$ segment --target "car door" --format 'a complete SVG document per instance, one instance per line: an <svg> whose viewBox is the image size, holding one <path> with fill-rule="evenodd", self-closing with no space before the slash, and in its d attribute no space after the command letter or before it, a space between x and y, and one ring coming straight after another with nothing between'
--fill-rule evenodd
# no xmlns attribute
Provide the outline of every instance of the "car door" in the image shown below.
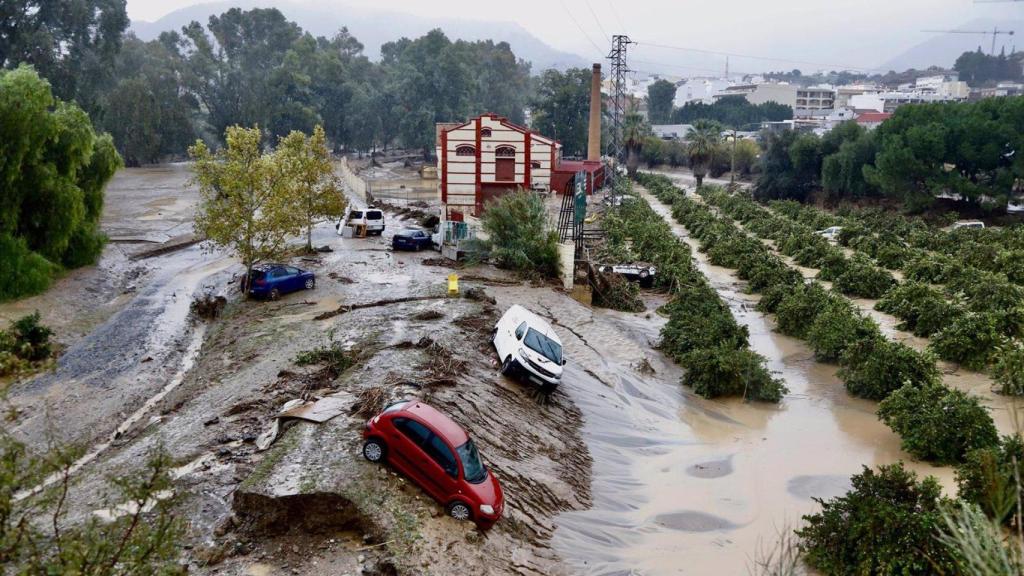
<svg viewBox="0 0 1024 576"><path fill-rule="evenodd" d="M458 490L459 466L454 451L441 436L433 432L426 442L424 446L428 459L423 464L427 485L425 489L437 500L446 504Z"/></svg>
<svg viewBox="0 0 1024 576"><path fill-rule="evenodd" d="M288 291L296 291L303 288L303 281L301 271L294 267L285 267L285 271L288 284Z"/></svg>
<svg viewBox="0 0 1024 576"><path fill-rule="evenodd" d="M432 434L428 428L419 422L410 418L400 417L393 420L394 427L396 431L391 438L387 439L389 447L389 461L420 486L429 491L425 468L426 461L429 460L423 447Z"/></svg>

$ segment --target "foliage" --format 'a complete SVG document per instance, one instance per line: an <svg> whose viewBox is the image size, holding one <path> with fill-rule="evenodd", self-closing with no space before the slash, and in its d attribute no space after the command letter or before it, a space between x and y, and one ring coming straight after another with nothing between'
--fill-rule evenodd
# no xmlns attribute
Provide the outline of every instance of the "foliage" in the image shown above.
<svg viewBox="0 0 1024 576"><path fill-rule="evenodd" d="M670 122L673 109L673 104L676 93L676 88L675 84L664 79L660 79L648 85L647 92L648 118L651 124L667 124Z"/></svg>
<svg viewBox="0 0 1024 576"><path fill-rule="evenodd" d="M121 163L109 136L97 136L88 117L78 106L54 99L49 84L27 66L12 71L0 72L0 229L0 254L5 258L0 277L6 280L0 288L0 297L9 298L22 296L45 289L59 265L74 267L95 262L105 241L97 226L103 206L103 189Z"/></svg>
<svg viewBox="0 0 1024 576"><path fill-rule="evenodd" d="M1024 572L1021 543L1018 538L1007 538L998 524L988 519L978 507L965 502L959 502L959 506L947 505L942 507L943 524L940 528L938 539L954 558L957 574L968 574L974 576L1021 576Z"/></svg>
<svg viewBox="0 0 1024 576"><path fill-rule="evenodd" d="M957 493L962 500L976 505L988 516L1001 524L1020 523L1020 519L1016 519L1018 500L1023 494L1019 483L1024 477L1024 441L1019 434L1003 437L998 445L976 449L968 452L963 463L956 467Z"/></svg>
<svg viewBox="0 0 1024 576"><path fill-rule="evenodd" d="M852 303L844 300L832 299L817 315L807 331L806 338L811 345L817 358L824 361L839 361L847 349L862 340L878 340L881 336L878 325L870 318L860 313Z"/></svg>
<svg viewBox="0 0 1024 576"><path fill-rule="evenodd" d="M999 351L993 371L993 378L999 386L999 393L1018 396L1024 395L1024 347L1019 344L1014 344L1006 347Z"/></svg>
<svg viewBox="0 0 1024 576"><path fill-rule="evenodd" d="M894 285L895 281L890 273L872 264L868 258L858 255L848 260L845 270L834 280L834 288L845 294L864 298L875 299L879 298Z"/></svg>
<svg viewBox="0 0 1024 576"><path fill-rule="evenodd" d="M782 298L775 310L778 331L787 335L802 339L807 336L807 332L817 317L832 301L827 291L818 283L811 283L794 286L788 294Z"/></svg>
<svg viewBox="0 0 1024 576"><path fill-rule="evenodd" d="M998 435L992 418L977 399L959 390L952 389L940 384L929 384L920 386L908 383L881 402L878 412L880 418L901 437L903 449L919 458L942 464L962 462L969 451L980 448L993 447L998 444Z"/></svg>
<svg viewBox="0 0 1024 576"><path fill-rule="evenodd" d="M174 514L175 498L168 496L172 489L170 474L172 460L166 453L158 450L149 456L142 472L113 475L108 482L116 489L115 500L107 502L108 508L116 517L108 523L93 515L72 526L67 520L67 497L72 483L71 469L80 452L71 449L52 448L39 455L5 433L0 435L0 517L0 562L13 574L88 574L98 576L142 575L147 576L186 574L186 569L178 563L179 541L184 536L184 523ZM41 486L44 479L53 477L57 480L38 494L19 500L19 493Z"/></svg>
<svg viewBox="0 0 1024 576"><path fill-rule="evenodd" d="M330 374L332 378L336 378L355 363L354 358L347 352L346 352L333 343L329 346L300 352L295 359L295 363L300 366L315 365L323 365Z"/></svg>
<svg viewBox="0 0 1024 576"><path fill-rule="evenodd" d="M318 219L339 218L344 214L347 204L338 178L334 172L326 142L326 136L323 128L318 125L311 136L296 131L281 140L279 146L279 154L287 172L290 185L294 188L289 194L301 208L303 223L307 233L306 249L312 252L312 228Z"/></svg>
<svg viewBox="0 0 1024 576"><path fill-rule="evenodd" d="M844 382L847 389L853 395L874 400L883 400L895 391L906 385L913 387L922 387L939 382L939 372L933 357L927 353L921 353L901 343L881 338L866 338L854 342L845 349L841 357L841 367L838 374Z"/></svg>
<svg viewBox="0 0 1024 576"><path fill-rule="evenodd" d="M642 148L647 139L650 134L650 127L640 114L630 113L625 116L622 131L623 142L625 146L627 155L626 162L627 171L630 177L634 177L640 161Z"/></svg>
<svg viewBox="0 0 1024 576"><path fill-rule="evenodd" d="M980 47L974 52L965 52L959 56L954 64L954 68L959 78L973 87L982 86L989 82L1002 80L1011 81L1019 81L1023 78L1020 62L1007 57L1005 51L997 56L984 54Z"/></svg>
<svg viewBox="0 0 1024 576"><path fill-rule="evenodd" d="M989 313L976 313L972 312L957 316L948 322L947 326L932 336L930 345L937 355L946 360L959 363L972 370L981 370L994 360L1006 339L1000 332L996 314Z"/></svg>
<svg viewBox="0 0 1024 576"><path fill-rule="evenodd" d="M696 179L698 189L703 183L703 179L707 172L715 153L721 142L721 126L714 122L702 120L696 122L687 136L687 152L690 166Z"/></svg>
<svg viewBox="0 0 1024 576"><path fill-rule="evenodd" d="M37 311L13 322L9 328L0 332L0 377L12 375L33 366L38 366L50 358L54 354L54 349L50 339L53 333L51 329L39 323L41 314Z"/></svg>
<svg viewBox="0 0 1024 576"><path fill-rule="evenodd" d="M520 190L514 193L504 195L486 205L482 220L483 229L489 236L491 247L491 256L499 266L522 272L556 279L560 269L558 250L558 234L549 224L543 199L535 193Z"/></svg>
<svg viewBox="0 0 1024 576"><path fill-rule="evenodd" d="M851 478L852 488L846 495L826 501L820 500L822 512L804 516L807 525L796 533L802 540L806 562L822 573L853 576L868 574L887 576L931 575L939 572L952 573L952 558L946 548L935 539L935 533L941 522L941 506L944 502L938 482L932 476L919 481L914 473L906 470L901 463L879 466L877 471L865 467L863 472Z"/></svg>
<svg viewBox="0 0 1024 576"><path fill-rule="evenodd" d="M74 100L92 115L98 112L97 102L109 86L113 61L121 45L123 34L129 23L124 1L114 0L65 0L53 2L35 0L28 2L22 1L4 2L0 10L4 30L0 37L0 67L14 68L22 64L31 65L53 85L56 95L63 100Z"/></svg>
<svg viewBox="0 0 1024 576"><path fill-rule="evenodd" d="M787 390L780 380L773 378L765 366L764 358L748 348L738 349L724 346L692 351L682 363L689 367L683 377L683 384L692 387L695 393L708 398L724 396L739 396L752 400L772 402L779 402Z"/></svg>
<svg viewBox="0 0 1024 576"><path fill-rule="evenodd" d="M928 285L917 281L908 281L889 290L875 306L877 310L893 315L901 320L900 329L910 331L917 336L928 337L943 329L953 319L962 313L955 305L949 303L941 293Z"/></svg>
<svg viewBox="0 0 1024 576"><path fill-rule="evenodd" d="M246 278L251 277L252 267L256 264L279 255L284 248L288 237L298 234L305 223L300 212L295 209L295 187L291 181L292 175L282 153L263 153L261 149L262 134L258 128L250 129L232 127L227 130L226 146L213 153L200 140L190 149L195 181L199 186L200 202L195 215L196 232L219 246L227 248L239 258L247 270Z"/></svg>
<svg viewBox="0 0 1024 576"><path fill-rule="evenodd" d="M584 157L587 151L590 96L591 70L580 68L572 68L563 73L553 69L545 70L541 75L537 84L536 95L532 103L532 128L536 131L560 142L563 146L563 154L567 157Z"/></svg>
<svg viewBox="0 0 1024 576"><path fill-rule="evenodd" d="M790 151L801 138L796 131L785 131L781 133L770 132L766 134L761 164L761 176L755 188L755 195L759 200L788 199L804 201L809 197L815 186L816 176L807 166L801 166L804 172L798 172ZM807 135L800 144L805 150L813 135Z"/></svg>
<svg viewBox="0 0 1024 576"><path fill-rule="evenodd" d="M675 109L672 115L672 123L679 124L692 124L700 120L714 121L729 127L737 127L764 122L775 122L793 119L793 112L791 107L771 102L756 105L749 103L744 96L727 96L716 100L713 104L708 105L701 102L687 102L683 107Z"/></svg>

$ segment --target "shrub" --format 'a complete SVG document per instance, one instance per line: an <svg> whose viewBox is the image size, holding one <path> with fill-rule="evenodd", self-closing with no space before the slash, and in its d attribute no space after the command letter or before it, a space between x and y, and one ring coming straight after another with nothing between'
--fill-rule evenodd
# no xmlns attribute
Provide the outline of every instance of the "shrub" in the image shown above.
<svg viewBox="0 0 1024 576"><path fill-rule="evenodd" d="M1004 436L998 446L981 448L968 452L963 463L956 468L956 479L959 497L963 500L977 505L991 518L1001 523L1009 523L1017 512L1016 507L1018 495L1022 492L1017 479L1024 479L1024 443L1020 435Z"/></svg>
<svg viewBox="0 0 1024 576"><path fill-rule="evenodd" d="M843 380L848 391L855 396L875 400L882 400L905 385L919 387L939 382L939 371L931 354L919 352L901 343L879 338L867 338L856 341L845 349L841 357L841 367L837 375Z"/></svg>
<svg viewBox="0 0 1024 576"><path fill-rule="evenodd" d="M830 304L831 296L819 283L812 283L803 285L797 285L783 298L776 308L777 328L781 333L803 339L819 313L824 310L826 306Z"/></svg>
<svg viewBox="0 0 1024 576"><path fill-rule="evenodd" d="M895 281L890 273L874 265L865 257L859 255L850 259L846 268L834 281L833 287L843 294L872 299L879 298L894 285Z"/></svg>
<svg viewBox="0 0 1024 576"><path fill-rule="evenodd" d="M878 264L890 270L897 270L902 269L910 255L910 251L905 247L899 244L891 243L886 243L879 246L874 256L875 259Z"/></svg>
<svg viewBox="0 0 1024 576"><path fill-rule="evenodd" d="M807 341L811 344L817 358L824 361L838 361L845 350L857 342L866 339L881 339L881 333L873 320L859 313L855 306L845 300L833 300L817 316L807 332Z"/></svg>
<svg viewBox="0 0 1024 576"><path fill-rule="evenodd" d="M749 400L779 402L787 390L780 380L773 378L765 366L764 358L749 349L737 349L726 345L713 348L705 348L692 351L688 354L683 363L687 368L682 379L683 384L692 387L694 392L706 398L713 398L723 396L740 396Z"/></svg>
<svg viewBox="0 0 1024 576"><path fill-rule="evenodd" d="M334 379L354 364L354 359L349 353L333 345L329 347L323 347L301 352L296 356L295 363L300 366L313 365L323 365L328 375Z"/></svg>
<svg viewBox="0 0 1024 576"><path fill-rule="evenodd" d="M921 282L909 281L895 287L887 292L875 306L877 310L894 315L902 321L898 328L912 332L918 336L927 337L947 326L950 321L963 313L958 307L950 304L940 292Z"/></svg>
<svg viewBox="0 0 1024 576"><path fill-rule="evenodd" d="M775 313L782 301L794 291L801 289L801 284L777 284L766 289L757 305L757 310L766 313Z"/></svg>
<svg viewBox="0 0 1024 576"><path fill-rule="evenodd" d="M54 352L50 339L53 333L51 329L40 324L40 313L36 311L17 320L6 330L0 332L0 376L8 376L38 365L51 358Z"/></svg>
<svg viewBox="0 0 1024 576"><path fill-rule="evenodd" d="M554 278L558 276L560 268L557 231L549 228L546 209L541 196L521 190L514 193L504 195L488 203L482 218L483 229L490 235L491 255L499 266L525 273Z"/></svg>
<svg viewBox="0 0 1024 576"><path fill-rule="evenodd" d="M908 384L894 392L881 402L878 412L879 417L901 437L903 449L919 458L943 464L962 462L968 451L980 448L993 447L998 444L998 435L992 418L978 400L961 391L938 384L919 386Z"/></svg>
<svg viewBox="0 0 1024 576"><path fill-rule="evenodd" d="M1006 340L999 330L999 321L997 315L981 313L967 313L953 319L947 326L932 337L930 347L940 357L946 360L959 363L972 370L981 370L993 360Z"/></svg>
<svg viewBox="0 0 1024 576"><path fill-rule="evenodd" d="M877 472L865 467L863 473L851 477L853 487L846 495L826 501L818 500L823 507L820 513L803 516L808 525L796 532L803 542L806 562L824 574L856 576L866 575L893 576L931 575L939 571L952 572L952 557L934 536L941 521L941 507L944 503L938 482L931 476L918 483L916 475L898 463L879 467Z"/></svg>
<svg viewBox="0 0 1024 576"><path fill-rule="evenodd" d="M1024 346L1017 344L1003 348L998 354L998 359L993 370L993 376L999 387L999 393L1019 396L1024 394Z"/></svg>
<svg viewBox="0 0 1024 576"><path fill-rule="evenodd" d="M45 291L49 286L55 274L59 271L59 267L38 254L29 250L24 240L0 233L0 292L0 302Z"/></svg>
<svg viewBox="0 0 1024 576"><path fill-rule="evenodd" d="M834 281L847 271L849 263L842 251L831 246L829 252L821 259L819 270L818 279L826 281Z"/></svg>

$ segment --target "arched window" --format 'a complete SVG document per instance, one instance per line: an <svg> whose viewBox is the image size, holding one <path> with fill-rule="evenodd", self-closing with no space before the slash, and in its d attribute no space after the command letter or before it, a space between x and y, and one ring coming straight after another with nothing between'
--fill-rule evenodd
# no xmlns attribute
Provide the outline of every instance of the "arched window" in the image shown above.
<svg viewBox="0 0 1024 576"><path fill-rule="evenodd" d="M482 138L483 137L490 137L492 136L492 132L490 128L482 128L480 132Z"/></svg>
<svg viewBox="0 0 1024 576"><path fill-rule="evenodd" d="M541 163L537 161L532 161L531 164L531 168L534 169L540 169L541 167Z"/></svg>
<svg viewBox="0 0 1024 576"><path fill-rule="evenodd" d="M456 156L476 156L476 151L474 146L466 144L456 146Z"/></svg>
<svg viewBox="0 0 1024 576"><path fill-rule="evenodd" d="M515 148L511 146L498 146L495 151L495 157L510 157L514 158L516 153Z"/></svg>

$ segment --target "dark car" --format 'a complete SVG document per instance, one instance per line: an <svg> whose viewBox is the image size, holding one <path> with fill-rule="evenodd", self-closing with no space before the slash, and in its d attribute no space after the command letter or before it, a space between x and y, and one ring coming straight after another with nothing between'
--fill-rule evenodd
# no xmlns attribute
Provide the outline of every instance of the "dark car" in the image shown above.
<svg viewBox="0 0 1024 576"><path fill-rule="evenodd" d="M447 514L456 519L473 521L482 529L490 528L501 516L503 509L503 493L495 476L484 466L474 443L460 426L438 410L418 400L407 400L392 405L366 423L363 434L364 438L363 453L366 459L375 463L387 462L413 481L432 497L444 506Z"/></svg>
<svg viewBox="0 0 1024 576"><path fill-rule="evenodd" d="M392 240L392 247L396 250L420 250L426 248L431 248L433 241L430 233L422 229L406 228L395 233Z"/></svg>
<svg viewBox="0 0 1024 576"><path fill-rule="evenodd" d="M295 291L315 288L316 281L314 273L291 266L279 264L263 264L254 267L249 283L243 275L241 288L244 292L248 286L248 294L254 297L275 300L284 294Z"/></svg>

